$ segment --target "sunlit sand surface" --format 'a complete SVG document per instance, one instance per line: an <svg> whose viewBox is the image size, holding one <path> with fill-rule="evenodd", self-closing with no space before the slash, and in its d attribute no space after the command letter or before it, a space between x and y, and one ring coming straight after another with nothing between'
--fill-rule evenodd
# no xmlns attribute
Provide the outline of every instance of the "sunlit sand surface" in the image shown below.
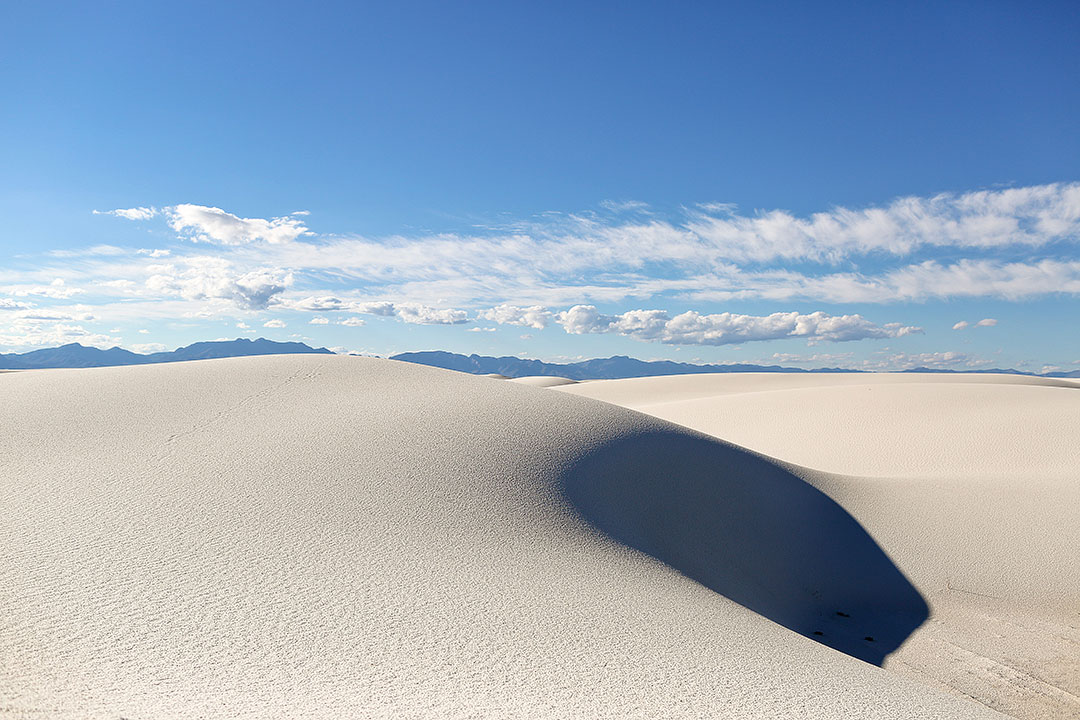
<svg viewBox="0 0 1080 720"><path fill-rule="evenodd" d="M1069 451L1050 448L1031 475L1013 476L983 458L971 473L921 472L911 463L890 472L874 457L860 472L811 469L767 458L767 428L729 439L719 425L695 430L585 396L602 382L546 388L377 359L334 356L276 356L135 367L5 373L0 419L0 708L16 718L671 717L792 718L998 718L992 707L1023 717L1068 717L1077 692L1076 483L1062 463ZM1015 406L1054 418L1039 427L1076 446L1076 422L1068 426L1072 387L999 385L1026 393ZM840 424L811 431L761 413L744 419L840 448L845 431L860 439L874 434ZM842 401L803 384L789 404ZM983 449L1017 468L1017 450ZM785 437L773 449L779 458L802 442ZM941 417L975 417L962 407L948 407ZM862 376L882 396L894 387ZM837 462L852 462L851 450L836 450ZM705 398L687 386L681 399Z"/></svg>

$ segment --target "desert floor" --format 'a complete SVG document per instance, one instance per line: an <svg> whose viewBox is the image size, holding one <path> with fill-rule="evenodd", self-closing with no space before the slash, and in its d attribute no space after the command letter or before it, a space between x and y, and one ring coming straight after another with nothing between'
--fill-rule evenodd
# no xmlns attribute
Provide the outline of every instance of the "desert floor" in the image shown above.
<svg viewBox="0 0 1080 720"><path fill-rule="evenodd" d="M0 713L11 718L682 717L769 718L856 718L1075 717L1080 706L1080 396L1076 384L1004 376L770 375L691 376L539 386L369 358L292 355L115 368L10 372L0 378Z"/></svg>

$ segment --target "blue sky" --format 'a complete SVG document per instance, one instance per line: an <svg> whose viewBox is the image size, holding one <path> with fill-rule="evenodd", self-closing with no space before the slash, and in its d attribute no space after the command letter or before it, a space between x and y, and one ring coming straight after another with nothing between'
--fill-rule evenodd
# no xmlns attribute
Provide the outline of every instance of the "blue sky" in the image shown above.
<svg viewBox="0 0 1080 720"><path fill-rule="evenodd" d="M0 212L0 352L75 342L147 350L224 337L263 336L376 354L431 349L565 359L625 354L645 358L867 368L1080 367L1080 132L1080 15L1071 3L646 3L293 4L7 3L0 10Z"/></svg>

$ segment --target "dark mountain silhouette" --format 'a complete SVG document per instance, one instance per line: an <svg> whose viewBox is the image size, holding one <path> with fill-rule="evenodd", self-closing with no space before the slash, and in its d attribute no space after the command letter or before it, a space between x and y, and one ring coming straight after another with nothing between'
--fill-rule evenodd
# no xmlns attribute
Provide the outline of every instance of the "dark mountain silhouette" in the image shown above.
<svg viewBox="0 0 1080 720"><path fill-rule="evenodd" d="M498 374L510 377L539 376L557 376L576 380L625 378L668 375L741 372L862 372L843 368L817 368L812 370L774 365L740 364L697 364L669 361L644 361L622 355L563 364L508 356L498 357L460 354L442 351L427 351L396 354L391 359L475 374ZM76 368L133 365L231 357L277 354L332 353L327 348L313 348L301 342L278 342L260 338L254 340L239 338L231 341L198 342L172 351L142 354L116 347L104 350L75 343L23 353L0 354L0 369ZM934 369L920 367L902 372L923 373L999 373L1038 375L1013 369L996 369L962 371ZM1049 372L1038 376L1060 378L1080 378L1080 370Z"/></svg>
<svg viewBox="0 0 1080 720"><path fill-rule="evenodd" d="M231 341L199 342L173 351L148 354L139 354L117 347L104 350L75 343L23 353L0 354L0 369L80 368L145 364L217 358L276 354L318 353L331 354L330 350L323 348L313 348L301 342L276 342L261 338L254 340L240 338Z"/></svg>
<svg viewBox="0 0 1080 720"><path fill-rule="evenodd" d="M739 364L723 364L701 365L670 361L644 361L624 356L620 356L563 364L518 358L513 356L493 357L473 354L468 356L444 351L404 352L389 359L409 362L475 374L497 374L512 378L530 376L557 376L575 380L612 379L666 375L742 372L830 373L843 372L864 372L858 370L824 367L811 370L773 365ZM918 373L1002 373L1063 378L1080 378L1080 371L1046 373L1042 375L1011 369L997 369L957 371L921 367L901 372Z"/></svg>
<svg viewBox="0 0 1080 720"><path fill-rule="evenodd" d="M574 363L562 364L523 359L511 356L497 357L473 355L468 356L442 351L404 353L392 356L391 359L421 364L475 374L498 374L510 377L539 376L558 376L576 380L597 379L610 379L666 375L730 372L811 372L805 369L747 364L701 365L670 361L644 361L624 356L588 360ZM850 372L834 368L820 368L813 372Z"/></svg>

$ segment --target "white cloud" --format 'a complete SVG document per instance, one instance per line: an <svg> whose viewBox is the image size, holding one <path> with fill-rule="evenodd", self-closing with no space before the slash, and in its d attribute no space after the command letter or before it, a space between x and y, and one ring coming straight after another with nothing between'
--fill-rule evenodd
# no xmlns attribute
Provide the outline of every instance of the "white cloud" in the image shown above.
<svg viewBox="0 0 1080 720"><path fill-rule="evenodd" d="M959 321L952 326L952 330L961 330L966 329L970 324L966 321Z"/></svg>
<svg viewBox="0 0 1080 720"><path fill-rule="evenodd" d="M492 321L501 324L508 324L543 329L552 321L552 313L542 306L519 307L507 304L502 304L479 313L480 318Z"/></svg>
<svg viewBox="0 0 1080 720"><path fill-rule="evenodd" d="M329 324L329 319L321 316L313 317L309 322L309 324L322 325Z"/></svg>
<svg viewBox="0 0 1080 720"><path fill-rule="evenodd" d="M136 207L108 212L118 217L167 223L185 237L207 243L134 250L105 245L40 254L46 262L29 271L12 262L0 267L2 311L38 309L23 298L49 298L47 316L74 323L91 311L72 311L73 297L93 303L93 314L109 324L142 323L151 317L236 319L235 308L391 317L412 324L463 324L474 318L538 331L556 321L551 308L567 309L562 324L576 327L588 317L568 314L578 307L664 307L676 302L698 308L700 312L680 315L645 309L592 318L601 331L643 339L690 344L739 342L740 333L766 335L776 321L752 323L745 316L709 313L715 303L761 301L790 306L797 301L832 304L918 302L957 298L1023 299L1056 294L1080 296L1080 182L896 200L866 209L837 208L804 217L774 209L753 214L721 202L689 207L664 215L635 203L604 202L610 212L554 213L461 234L374 238L326 236L312 237L302 210L280 218L245 218L215 207L185 204L162 208ZM903 326L882 326L839 311L817 319L806 340L843 339L844 334L899 333ZM960 321L958 329L980 327L973 319Z"/></svg>
<svg viewBox="0 0 1080 720"><path fill-rule="evenodd" d="M242 218L218 208L191 204L180 204L167 209L170 226L184 237L195 241L216 242L227 245L238 245L260 240L273 244L289 243L301 236L311 234L301 219L291 216L268 219L256 218Z"/></svg>
<svg viewBox="0 0 1080 720"><path fill-rule="evenodd" d="M136 288L136 282L126 279L118 279L116 280L105 281L98 284L101 286L107 287L118 290L130 290Z"/></svg>
<svg viewBox="0 0 1080 720"><path fill-rule="evenodd" d="M17 323L0 332L0 347L20 349L30 347L41 347L58 346L76 342L88 346L107 348L119 345L121 338L97 333L78 325L71 325L60 323L45 326L37 323Z"/></svg>
<svg viewBox="0 0 1080 720"><path fill-rule="evenodd" d="M92 214L99 215L110 215L130 220L146 220L151 218L158 214L158 209L150 207L137 207L126 209L119 209L108 211L102 211L94 210Z"/></svg>
<svg viewBox="0 0 1080 720"><path fill-rule="evenodd" d="M366 314L381 316L391 316L395 315L396 311L394 303L381 301L375 302L357 303L351 306L354 311Z"/></svg>
<svg viewBox="0 0 1080 720"><path fill-rule="evenodd" d="M82 292L79 288L68 287L62 278L55 278L47 285L33 285L27 284L11 285L0 287L0 293L16 297L40 296L56 299L68 299Z"/></svg>
<svg viewBox="0 0 1080 720"><path fill-rule="evenodd" d="M615 213L638 212L648 210L649 206L648 203L632 200L605 200L600 202L600 206L607 210Z"/></svg>
<svg viewBox="0 0 1080 720"><path fill-rule="evenodd" d="M906 197L897 199L886 206L855 210L840 208L800 218L778 209L750 217L736 216L725 208L723 218L707 213L685 225L695 236L712 245L729 260L760 261L775 259L802 259L833 262L847 256L880 252L904 256L923 246L981 248L1020 245L1039 246L1057 240L1074 239L1080 229L1080 182L955 194L945 193L929 198Z"/></svg>
<svg viewBox="0 0 1080 720"><path fill-rule="evenodd" d="M39 307L31 307L15 310L5 315L5 320L26 323L35 323L65 321L74 322L89 322L97 319L87 306L79 305L43 308Z"/></svg>
<svg viewBox="0 0 1080 720"><path fill-rule="evenodd" d="M244 322L240 321L235 324L236 328L243 329L249 329L249 325L248 325Z"/></svg>
<svg viewBox="0 0 1080 720"><path fill-rule="evenodd" d="M351 300L329 295L327 296L311 296L298 299L284 298L276 301L275 306L292 310L312 312L344 311L386 317L396 317L406 323L419 324L460 324L469 322L468 313L463 310L451 308L439 308L419 303L396 303L388 301L365 301ZM358 318L350 318L340 324L359 325L364 323Z"/></svg>
<svg viewBox="0 0 1080 720"><path fill-rule="evenodd" d="M937 369L968 369L984 365L985 362L964 353L953 351L918 353L911 354L901 352L887 353L859 364L860 369L880 371L890 371L909 370L918 368Z"/></svg>
<svg viewBox="0 0 1080 720"><path fill-rule="evenodd" d="M640 340L679 345L721 345L789 338L836 342L875 338L891 338L922 332L921 328L893 323L878 326L859 315L830 316L822 312L803 314L792 312L758 316L724 313L705 315L690 310L673 317L665 310L634 310L615 315L601 314L595 306L579 305L556 315L555 320L570 334L601 333L616 333Z"/></svg>
<svg viewBox="0 0 1080 720"><path fill-rule="evenodd" d="M340 325L351 327L358 327L363 326L367 323L361 318L353 316L354 317L348 317L340 321Z"/></svg>
<svg viewBox="0 0 1080 720"><path fill-rule="evenodd" d="M463 310L455 309L442 309L420 304L406 303L408 304L395 304L394 308L397 316L406 323L435 325L436 324L448 325L461 324L469 322L468 314Z"/></svg>
<svg viewBox="0 0 1080 720"><path fill-rule="evenodd" d="M312 312L318 312L344 310L348 309L352 306L348 301L332 296L310 296L296 300L290 300L284 299L277 301L279 306L293 310Z"/></svg>
<svg viewBox="0 0 1080 720"><path fill-rule="evenodd" d="M123 248L111 245L101 244L86 248L78 249L51 250L48 254L54 257L65 258L87 257L100 256L117 256L127 254L129 251Z"/></svg>
<svg viewBox="0 0 1080 720"><path fill-rule="evenodd" d="M1044 260L1029 263L966 259L949 264L930 261L909 265L874 275L844 273L810 276L786 270L747 272L731 267L713 274L675 280L644 281L638 285L645 295L674 290L686 299L702 302L721 302L746 299L789 300L799 299L835 303L886 303L908 301L917 302L958 297L986 297L1015 300L1056 293L1080 295L1080 261Z"/></svg>
<svg viewBox="0 0 1080 720"><path fill-rule="evenodd" d="M30 304L17 301L7 298L0 298L0 310L8 310L27 309L31 307Z"/></svg>
<svg viewBox="0 0 1080 720"><path fill-rule="evenodd" d="M286 327L286 323L279 319L272 319L263 323L263 327L270 328L282 328Z"/></svg>
<svg viewBox="0 0 1080 720"><path fill-rule="evenodd" d="M773 353L767 362L782 364L793 364L797 365L810 364L817 366L846 366L854 357L854 353L816 353L808 355L789 353Z"/></svg>
<svg viewBox="0 0 1080 720"><path fill-rule="evenodd" d="M976 327L992 327L997 325L997 320L993 318L984 318L976 323Z"/></svg>
<svg viewBox="0 0 1080 720"><path fill-rule="evenodd" d="M494 332L496 328L488 327L481 327L477 326L473 327L467 329L467 332L472 332L476 333L485 332Z"/></svg>
<svg viewBox="0 0 1080 720"><path fill-rule="evenodd" d="M242 307L258 309L265 308L273 297L281 293L293 282L293 274L282 270L264 268L242 273L235 271L228 260L210 256L192 256L179 259L174 263L147 266L147 272L153 273L145 281L146 288L160 293L178 295L189 300L218 299L230 300Z"/></svg>

